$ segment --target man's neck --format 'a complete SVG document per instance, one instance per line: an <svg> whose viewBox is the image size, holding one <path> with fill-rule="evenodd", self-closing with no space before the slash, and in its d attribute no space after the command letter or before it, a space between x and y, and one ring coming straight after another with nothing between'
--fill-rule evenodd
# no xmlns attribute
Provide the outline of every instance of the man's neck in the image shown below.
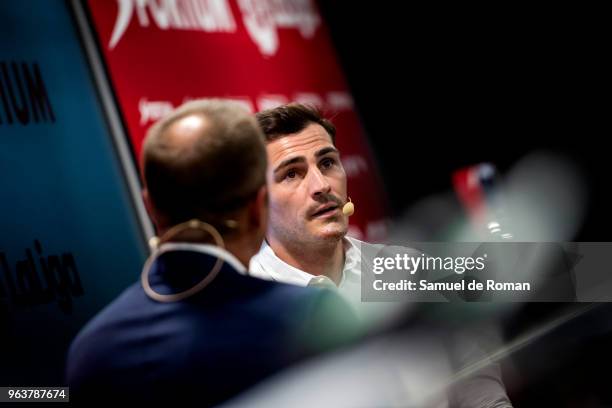
<svg viewBox="0 0 612 408"><path fill-rule="evenodd" d="M235 236L231 238L225 238L224 243L224 249L234 255L247 270L248 268L251 257L259 250L260 245L254 245L253 242L262 242L262 236L258 240L245 233L239 236ZM174 237L171 241L176 242L188 242L196 244L205 244L218 245L211 237L210 234L195 230L187 230ZM162 230L158 236L163 236L167 230Z"/></svg>
<svg viewBox="0 0 612 408"><path fill-rule="evenodd" d="M231 240L233 241L227 241L225 249L234 255L243 265L247 270L249 267L249 263L251 258L256 252L248 245L247 245L242 241Z"/></svg>
<svg viewBox="0 0 612 408"><path fill-rule="evenodd" d="M324 275L331 279L337 286L341 281L345 260L345 255L343 239L337 241L326 243L313 247L306 245L289 248L272 238L267 241L276 256L286 263L296 268L315 276Z"/></svg>

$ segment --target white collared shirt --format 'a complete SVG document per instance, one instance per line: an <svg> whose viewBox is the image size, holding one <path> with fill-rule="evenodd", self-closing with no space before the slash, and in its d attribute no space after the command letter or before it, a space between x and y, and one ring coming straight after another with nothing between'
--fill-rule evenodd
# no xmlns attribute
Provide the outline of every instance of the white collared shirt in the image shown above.
<svg viewBox="0 0 612 408"><path fill-rule="evenodd" d="M319 279L316 276L287 264L277 256L269 245L264 241L260 250L251 260L249 267L250 275L259 278L302 286L312 285ZM350 237L344 237L345 261L340 282L337 290L351 302L361 302L361 241Z"/></svg>
<svg viewBox="0 0 612 408"><path fill-rule="evenodd" d="M249 266L249 274L254 277L302 286L329 286L337 289L340 295L348 301L366 325L384 324L384 318L391 318L398 313L403 313L409 309L404 302L361 302L361 283L362 273L372 273L366 265L362 265L362 253L364 246L370 246L381 249L384 245L366 243L351 237L344 237L345 261L340 282L338 287L328 278L329 285L313 284L322 277L313 275L290 265L279 258L265 240L260 250L251 260ZM362 272L362 266L365 268Z"/></svg>

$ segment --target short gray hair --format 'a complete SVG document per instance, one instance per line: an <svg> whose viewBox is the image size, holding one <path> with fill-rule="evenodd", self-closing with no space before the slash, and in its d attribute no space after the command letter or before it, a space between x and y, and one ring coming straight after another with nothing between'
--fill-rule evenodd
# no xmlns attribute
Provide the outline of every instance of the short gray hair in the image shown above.
<svg viewBox="0 0 612 408"><path fill-rule="evenodd" d="M187 102L153 125L149 130L143 145L141 168L151 201L173 224L196 218L209 222L211 218L239 209L247 203L265 183L267 160L264 136L254 116L238 102L219 99L203 99ZM176 122L190 115L199 115L207 121L198 137L186 146L178 146L169 139L167 130Z"/></svg>

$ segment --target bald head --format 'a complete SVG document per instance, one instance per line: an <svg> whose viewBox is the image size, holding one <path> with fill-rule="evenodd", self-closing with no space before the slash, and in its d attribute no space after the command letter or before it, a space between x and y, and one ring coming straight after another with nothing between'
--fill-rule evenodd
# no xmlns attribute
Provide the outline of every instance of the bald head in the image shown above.
<svg viewBox="0 0 612 408"><path fill-rule="evenodd" d="M210 122L204 115L193 113L176 120L175 122L168 126L167 130L164 135L168 144L174 146L179 149L190 149L194 144L198 142L198 139L207 137L206 130Z"/></svg>
<svg viewBox="0 0 612 408"><path fill-rule="evenodd" d="M252 198L265 183L266 155L263 135L254 117L238 103L224 100L198 100L186 103L157 123L148 131L143 147L141 165L145 186L151 202L157 211L162 214L169 224L175 224L195 218L210 222L242 207Z"/></svg>

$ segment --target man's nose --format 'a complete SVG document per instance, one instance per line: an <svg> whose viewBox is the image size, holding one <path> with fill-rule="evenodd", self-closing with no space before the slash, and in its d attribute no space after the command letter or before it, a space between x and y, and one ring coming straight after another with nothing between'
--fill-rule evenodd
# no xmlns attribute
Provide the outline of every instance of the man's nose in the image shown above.
<svg viewBox="0 0 612 408"><path fill-rule="evenodd" d="M318 168L315 169L310 171L310 184L311 194L314 199L316 199L322 195L331 193L331 186L325 176L321 172Z"/></svg>

